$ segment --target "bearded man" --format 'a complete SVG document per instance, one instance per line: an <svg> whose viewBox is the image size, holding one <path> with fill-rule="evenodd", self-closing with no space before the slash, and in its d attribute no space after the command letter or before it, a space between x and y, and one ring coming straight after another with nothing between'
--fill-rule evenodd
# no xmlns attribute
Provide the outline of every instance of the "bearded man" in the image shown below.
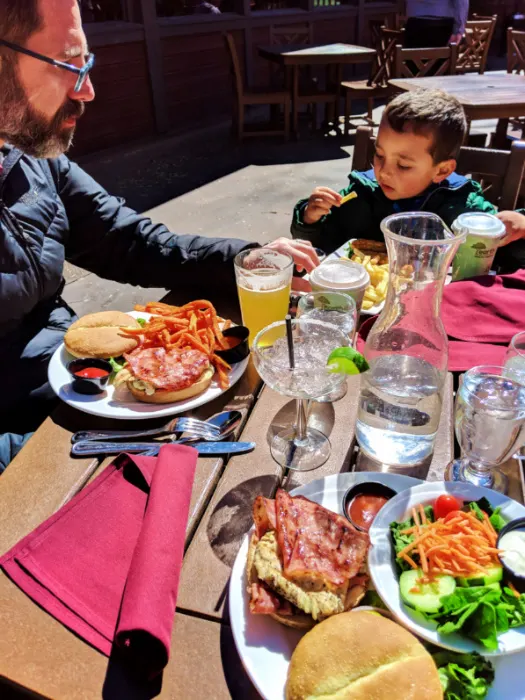
<svg viewBox="0 0 525 700"><path fill-rule="evenodd" d="M182 288L189 299L203 297L202 280L209 280L215 289L235 291L233 259L240 250L258 245L244 241L174 234L125 206L122 200L110 195L84 171L64 155L71 145L78 119L95 96L90 74L95 58L88 50L77 0L2 0L0 8L0 156L2 163L0 178L0 365L3 371L0 401L0 471L5 467L49 410L51 391L47 381L47 365L75 314L61 297L65 259L105 278L148 287ZM292 255L297 265L309 271L319 262L311 245L282 238L268 246Z"/></svg>

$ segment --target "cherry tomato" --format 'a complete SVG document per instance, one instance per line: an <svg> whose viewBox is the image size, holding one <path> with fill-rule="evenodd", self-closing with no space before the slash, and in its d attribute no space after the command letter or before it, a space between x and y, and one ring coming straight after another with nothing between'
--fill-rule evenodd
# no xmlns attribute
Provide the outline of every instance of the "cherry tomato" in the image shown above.
<svg viewBox="0 0 525 700"><path fill-rule="evenodd" d="M462 502L457 499L453 496L449 494L441 494L436 500L434 504L434 514L436 519L446 517L450 513L454 511L460 510L462 506Z"/></svg>

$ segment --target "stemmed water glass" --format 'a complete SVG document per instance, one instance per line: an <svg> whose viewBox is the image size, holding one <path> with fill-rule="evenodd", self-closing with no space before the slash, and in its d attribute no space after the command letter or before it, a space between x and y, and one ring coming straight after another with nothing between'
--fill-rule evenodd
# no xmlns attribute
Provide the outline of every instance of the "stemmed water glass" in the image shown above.
<svg viewBox="0 0 525 700"><path fill-rule="evenodd" d="M252 347L254 363L261 377L271 389L296 399L296 424L278 433L272 440L271 453L276 462L286 468L303 471L314 469L325 463L331 452L330 442L323 433L307 425L307 400L316 399L338 388L346 375L330 371L327 365L328 357L335 348L349 345L348 335L333 325L305 318L300 318L290 322L293 345L293 367L292 369L285 321L273 323L259 332L255 338Z"/></svg>
<svg viewBox="0 0 525 700"><path fill-rule="evenodd" d="M347 335L351 346L353 342L357 320L357 312L355 300L347 294L338 292L331 292L319 291L306 294L300 298L297 308L297 317L312 320L317 320L334 325ZM347 384L344 380L338 388L326 395L318 397L315 401L322 402L332 402L342 399L347 393Z"/></svg>
<svg viewBox="0 0 525 700"><path fill-rule="evenodd" d="M457 394L455 412L455 424L456 436L461 448L461 457L448 464L445 476L446 480L455 481L465 481L506 493L508 484L507 478L497 467L503 463L519 448L523 446L525 437L525 386L511 377L505 367L497 366L479 366L466 372Z"/></svg>
<svg viewBox="0 0 525 700"><path fill-rule="evenodd" d="M513 336L506 353L504 363L508 376L525 384L525 331L522 331Z"/></svg>

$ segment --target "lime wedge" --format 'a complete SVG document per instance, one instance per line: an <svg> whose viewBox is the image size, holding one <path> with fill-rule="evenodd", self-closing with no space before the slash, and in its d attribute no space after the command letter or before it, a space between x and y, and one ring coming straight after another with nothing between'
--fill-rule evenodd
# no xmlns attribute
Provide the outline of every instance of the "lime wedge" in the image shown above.
<svg viewBox="0 0 525 700"><path fill-rule="evenodd" d="M350 347L341 347L333 350L328 357L327 364L330 368L330 372L338 372L353 375L365 372L369 369L368 363L362 354Z"/></svg>

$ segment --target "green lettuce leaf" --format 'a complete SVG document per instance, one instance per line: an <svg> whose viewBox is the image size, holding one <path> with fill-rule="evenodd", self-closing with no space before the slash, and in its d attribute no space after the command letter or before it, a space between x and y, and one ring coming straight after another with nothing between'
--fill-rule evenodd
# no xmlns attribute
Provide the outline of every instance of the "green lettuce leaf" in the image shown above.
<svg viewBox="0 0 525 700"><path fill-rule="evenodd" d="M142 328L143 327L147 324L147 320L143 318L137 318L136 320L139 324Z"/></svg>
<svg viewBox="0 0 525 700"><path fill-rule="evenodd" d="M476 653L462 654L445 651L440 651L433 655L438 670L444 693L445 700L483 700L487 695L490 687L494 680L494 669L490 661Z"/></svg>
<svg viewBox="0 0 525 700"><path fill-rule="evenodd" d="M119 358L109 358L109 362L115 375L117 373L124 368L125 364L126 361L121 357L117 357Z"/></svg>
<svg viewBox="0 0 525 700"><path fill-rule="evenodd" d="M494 528L498 533L506 524L506 522L502 516L500 515L501 507L497 507L493 512L489 519Z"/></svg>

